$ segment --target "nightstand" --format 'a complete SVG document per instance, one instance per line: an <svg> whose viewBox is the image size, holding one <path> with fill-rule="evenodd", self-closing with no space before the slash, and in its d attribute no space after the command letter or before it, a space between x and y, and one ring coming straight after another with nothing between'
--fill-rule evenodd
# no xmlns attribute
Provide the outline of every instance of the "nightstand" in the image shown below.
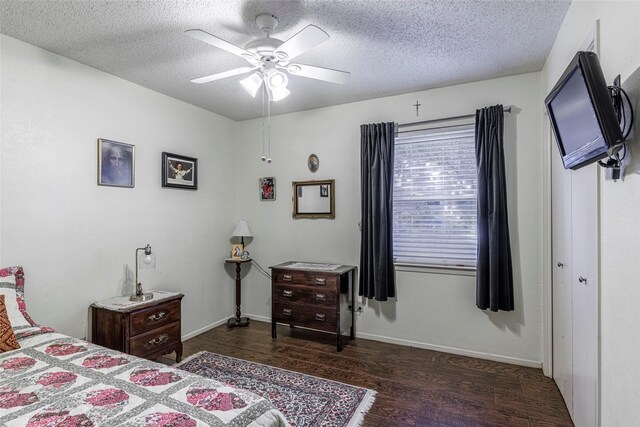
<svg viewBox="0 0 640 427"><path fill-rule="evenodd" d="M91 305L92 317L92 342L99 345L133 355L151 360L155 360L165 354L176 351L176 362L180 362L182 355L181 326L181 301L184 295L179 293L153 290L154 299L143 302L130 302L128 296L114 298L97 302Z"/></svg>

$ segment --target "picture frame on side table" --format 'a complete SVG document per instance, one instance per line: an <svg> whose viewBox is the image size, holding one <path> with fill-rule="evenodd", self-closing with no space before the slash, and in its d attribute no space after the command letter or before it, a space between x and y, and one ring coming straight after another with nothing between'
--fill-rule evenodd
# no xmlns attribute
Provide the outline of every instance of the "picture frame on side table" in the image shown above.
<svg viewBox="0 0 640 427"><path fill-rule="evenodd" d="M198 185L197 177L198 175L198 162L197 158L190 157L172 153L162 152L162 187L177 188L191 190L198 190Z"/></svg>
<svg viewBox="0 0 640 427"><path fill-rule="evenodd" d="M274 201L276 198L276 194L275 177L264 177L259 179L259 192L261 201Z"/></svg>
<svg viewBox="0 0 640 427"><path fill-rule="evenodd" d="M135 186L135 147L136 146L106 139L100 138L97 141L98 164L97 177L97 185L106 186L132 188Z"/></svg>
<svg viewBox="0 0 640 427"><path fill-rule="evenodd" d="M241 244L232 244L231 247L231 259L235 259L239 260L242 259L243 249L243 245Z"/></svg>

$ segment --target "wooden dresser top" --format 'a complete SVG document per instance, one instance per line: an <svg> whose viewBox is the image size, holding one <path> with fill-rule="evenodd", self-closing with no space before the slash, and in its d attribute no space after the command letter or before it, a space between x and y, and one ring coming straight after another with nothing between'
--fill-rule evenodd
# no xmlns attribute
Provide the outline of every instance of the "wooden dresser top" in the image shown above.
<svg viewBox="0 0 640 427"><path fill-rule="evenodd" d="M297 271L318 273L339 275L348 272L357 268L356 266L335 264L307 262L293 261L289 261L269 267L273 269L290 270Z"/></svg>
<svg viewBox="0 0 640 427"><path fill-rule="evenodd" d="M129 295L112 298L108 300L99 301L91 304L91 307L127 313L143 309L157 305L167 303L176 299L182 299L184 295L177 292L173 292L154 290L150 290L155 296L150 300L139 302L133 302L129 300Z"/></svg>

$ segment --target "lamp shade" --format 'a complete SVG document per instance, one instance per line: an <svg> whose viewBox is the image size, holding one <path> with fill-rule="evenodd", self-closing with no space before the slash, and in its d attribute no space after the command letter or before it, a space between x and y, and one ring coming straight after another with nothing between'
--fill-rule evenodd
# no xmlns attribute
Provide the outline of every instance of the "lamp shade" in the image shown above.
<svg viewBox="0 0 640 427"><path fill-rule="evenodd" d="M232 237L252 237L252 235L247 222L247 221L243 219L241 220L240 220L232 234Z"/></svg>
<svg viewBox="0 0 640 427"><path fill-rule="evenodd" d="M260 73L255 73L250 76L240 81L240 82L243 87L251 96L255 98L258 91L261 86L263 81L259 74Z"/></svg>
<svg viewBox="0 0 640 427"><path fill-rule="evenodd" d="M281 100L287 97L290 93L290 91L285 87L275 87L269 89L270 100L274 102L280 101Z"/></svg>
<svg viewBox="0 0 640 427"><path fill-rule="evenodd" d="M140 253L139 256L139 264L138 268L143 269L152 269L156 268L156 258L155 253L150 252L148 253L144 252L146 253Z"/></svg>

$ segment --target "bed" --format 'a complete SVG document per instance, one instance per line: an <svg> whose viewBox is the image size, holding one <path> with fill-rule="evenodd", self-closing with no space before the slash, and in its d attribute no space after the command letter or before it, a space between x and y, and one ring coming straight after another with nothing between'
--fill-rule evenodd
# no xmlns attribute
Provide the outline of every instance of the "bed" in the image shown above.
<svg viewBox="0 0 640 427"><path fill-rule="evenodd" d="M269 401L253 393L160 364L108 349L55 332L50 328L39 326L27 314L24 302L24 283L22 267L0 268L0 295L4 295L7 316L20 348L0 353L0 425L37 427L62 426L141 426L147 427L246 426L288 426L285 418Z"/></svg>

